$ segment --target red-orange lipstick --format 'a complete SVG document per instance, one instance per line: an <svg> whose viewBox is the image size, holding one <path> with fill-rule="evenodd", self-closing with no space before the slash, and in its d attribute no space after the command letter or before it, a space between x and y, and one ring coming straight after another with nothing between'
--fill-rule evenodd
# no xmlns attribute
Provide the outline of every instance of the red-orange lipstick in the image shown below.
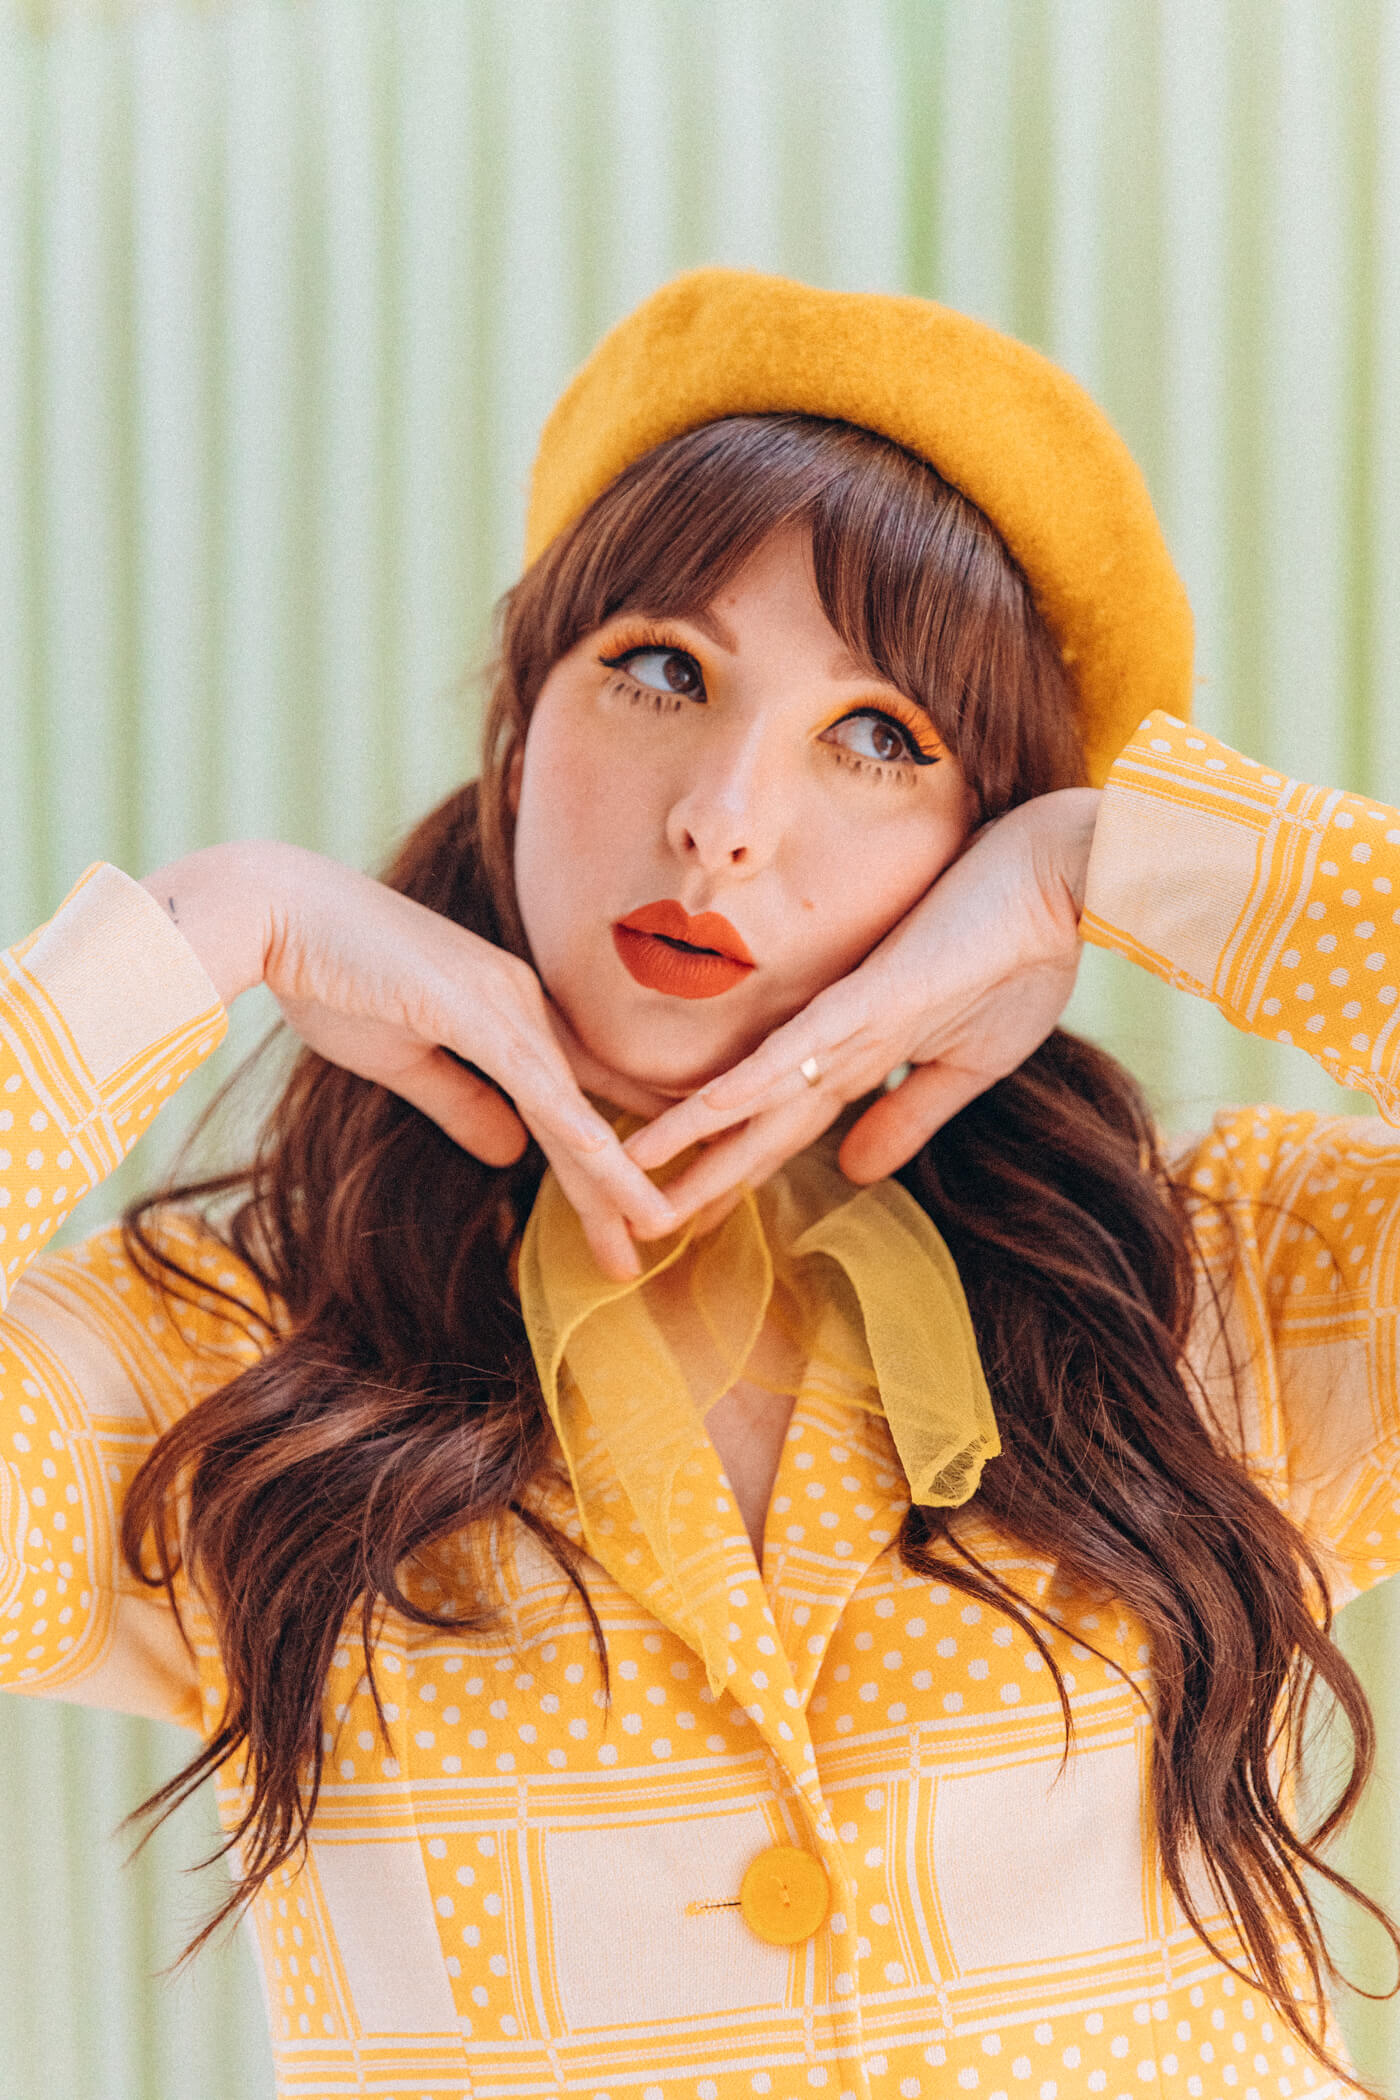
<svg viewBox="0 0 1400 2100"><path fill-rule="evenodd" d="M743 981L757 965L738 931L720 913L704 912L691 917L675 899L652 902L626 915L613 925L613 942L620 959L634 979L646 988L682 998L701 999L717 996Z"/></svg>

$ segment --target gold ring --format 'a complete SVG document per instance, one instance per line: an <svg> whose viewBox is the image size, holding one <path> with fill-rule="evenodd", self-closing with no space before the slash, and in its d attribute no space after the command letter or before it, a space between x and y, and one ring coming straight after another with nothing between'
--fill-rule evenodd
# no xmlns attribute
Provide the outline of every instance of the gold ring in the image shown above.
<svg viewBox="0 0 1400 2100"><path fill-rule="evenodd" d="M822 1076L822 1071L815 1057L810 1056L803 1060L798 1069L801 1075L809 1087L814 1087L820 1083Z"/></svg>

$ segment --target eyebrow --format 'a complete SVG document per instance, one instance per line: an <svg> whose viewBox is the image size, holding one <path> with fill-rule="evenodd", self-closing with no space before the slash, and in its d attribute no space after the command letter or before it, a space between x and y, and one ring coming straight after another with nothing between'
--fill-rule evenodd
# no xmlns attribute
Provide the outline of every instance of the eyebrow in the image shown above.
<svg viewBox="0 0 1400 2100"><path fill-rule="evenodd" d="M843 646L828 663L828 676L835 682L860 681L887 685L898 691L924 715L940 742L944 742L944 733L929 703L924 699L908 691L858 658L848 647Z"/></svg>
<svg viewBox="0 0 1400 2100"><path fill-rule="evenodd" d="M707 607L699 607L684 616L730 655L737 653L737 642L732 630L713 610Z"/></svg>
<svg viewBox="0 0 1400 2100"><path fill-rule="evenodd" d="M862 681L867 683L874 682L890 686L897 690L923 713L941 739L942 733L930 707L926 701L908 692L861 660L847 647L843 646L828 663L828 676L835 682Z"/></svg>
<svg viewBox="0 0 1400 2100"><path fill-rule="evenodd" d="M737 643L732 631L711 607L701 607L685 615L693 624L730 654L736 653ZM861 661L844 645L829 662L827 675L835 682L870 681L873 675L870 666ZM890 681L879 679L883 684Z"/></svg>

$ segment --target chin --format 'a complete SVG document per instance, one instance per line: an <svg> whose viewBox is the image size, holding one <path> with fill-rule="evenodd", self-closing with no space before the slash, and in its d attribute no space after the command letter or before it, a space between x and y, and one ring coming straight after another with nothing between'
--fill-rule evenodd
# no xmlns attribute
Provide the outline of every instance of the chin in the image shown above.
<svg viewBox="0 0 1400 2100"><path fill-rule="evenodd" d="M600 1071L636 1092L653 1097L658 1109L689 1094L718 1077L739 1061L751 1045L743 1043L730 1052L700 1056L640 1059L619 1049L611 1056L598 1056Z"/></svg>
<svg viewBox="0 0 1400 2100"><path fill-rule="evenodd" d="M763 1027L721 1032L680 1024L671 1032L651 1026L644 1030L614 1013L607 1016L569 1013L567 1017L592 1069L580 1075L589 1090L605 1094L619 1106L652 1115L723 1074L757 1046L769 1029Z"/></svg>

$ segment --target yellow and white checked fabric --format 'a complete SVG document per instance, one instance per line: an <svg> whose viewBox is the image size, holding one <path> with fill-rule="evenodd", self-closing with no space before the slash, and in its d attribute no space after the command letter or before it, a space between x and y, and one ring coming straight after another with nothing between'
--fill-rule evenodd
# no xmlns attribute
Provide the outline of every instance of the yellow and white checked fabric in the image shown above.
<svg viewBox="0 0 1400 2100"><path fill-rule="evenodd" d="M611 1705L579 1601L523 1526L503 1522L485 1547L502 1606L492 1631L470 1640L389 1619L377 1652L389 1740L378 1733L355 1640L338 1650L324 1713L329 1769L305 1868L280 1875L255 1906L283 2095L502 2100L569 2094L623 2100L919 2100L966 2092L984 2100L1319 2100L1338 2089L1182 1923L1151 1848L1144 1630L1125 1612L1057 1586L1052 1569L982 1524L975 1499L957 1520L1010 1584L1052 1607L1076 1728L1071 1756L1041 1660L1004 1616L901 1567L893 1546L908 1494L883 1417L859 1406L816 1355L806 1369L770 1505L760 1569L712 1451L690 1486L711 1504L727 1575L729 1681L716 1693L693 1646L649 1610L629 1576L631 1512L617 1497L615 1551L585 1568L611 1662ZM36 1262L46 1236L218 1037L223 1019L184 943L135 884L100 870L0 972L0 1268L12 1295L0 1328L0 1682L200 1724L221 1705L221 1672L207 1622L191 1602L192 1656L118 1565L115 1524L124 1485L155 1434L261 1346L208 1309L166 1308L129 1268L115 1233ZM1393 1107L1400 817L1358 799L1296 787L1164 717L1153 717L1113 770L1095 848L1085 931L1216 1002L1242 1024L1287 1035ZM1246 1405L1229 1419L1261 1477L1327 1550L1340 1596L1400 1566L1395 1349L1400 1286L1400 1140L1382 1124L1263 1110L1228 1114L1179 1163L1201 1194L1205 1257L1227 1292ZM789 1947L758 1938L736 1905L745 1870L777 1843L818 1857L834 1896L819 1930ZM415 1572L424 1600L452 1599L481 1564L454 1538ZM539 1481L538 1504L582 1546L578 1507L563 1467ZM186 1260L214 1282L232 1273L227 1252L178 1220Z"/></svg>

